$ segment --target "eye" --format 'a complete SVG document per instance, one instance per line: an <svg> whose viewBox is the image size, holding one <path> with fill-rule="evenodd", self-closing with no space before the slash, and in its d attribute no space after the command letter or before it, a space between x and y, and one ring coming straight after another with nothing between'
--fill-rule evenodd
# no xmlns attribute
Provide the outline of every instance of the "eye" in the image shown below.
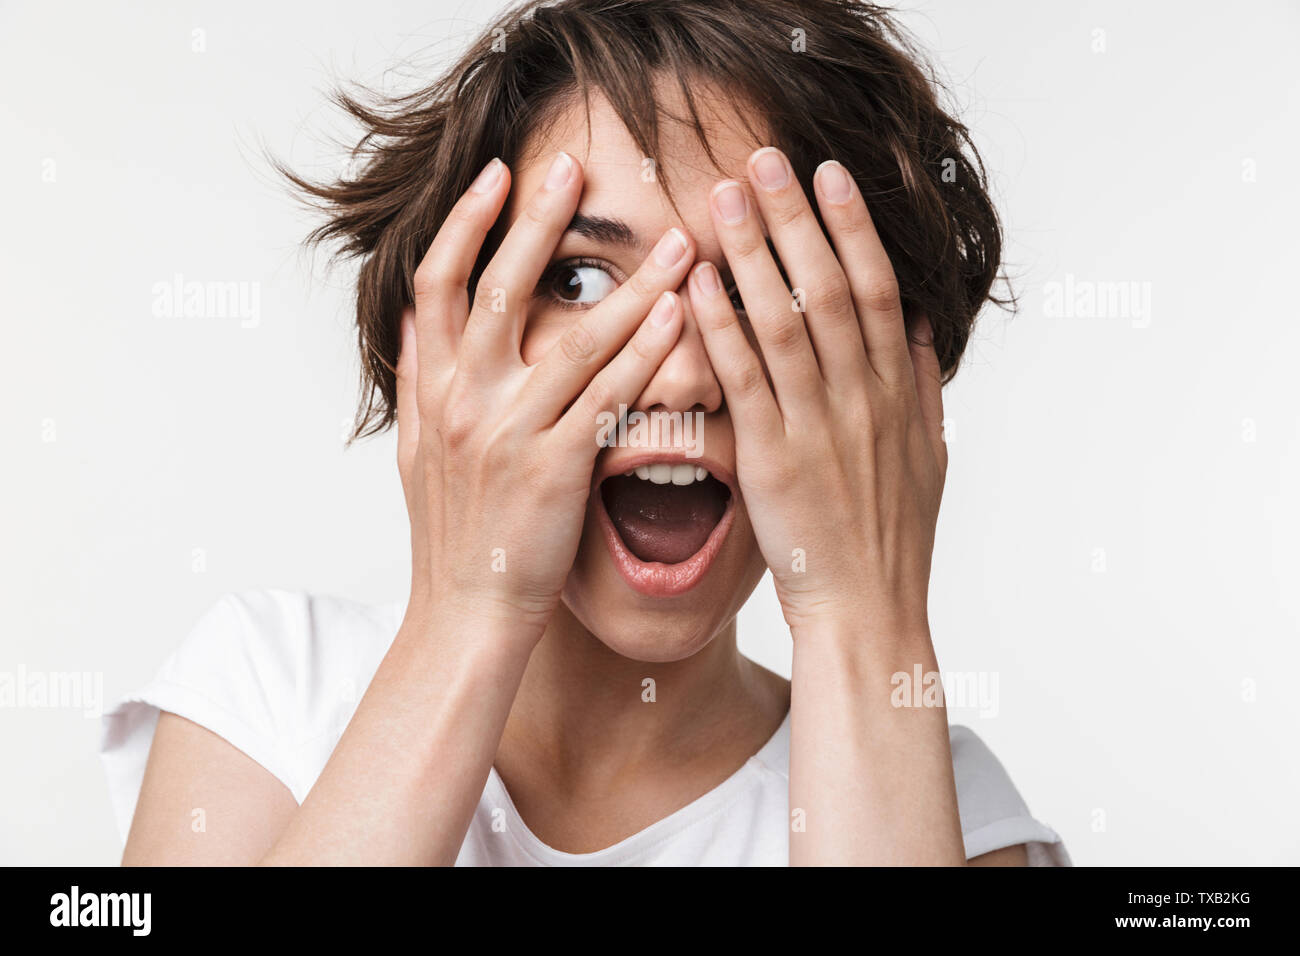
<svg viewBox="0 0 1300 956"><path fill-rule="evenodd" d="M562 304L570 306L589 306L598 303L615 290L619 284L603 264L586 260L572 260L553 265L543 280L543 291Z"/></svg>

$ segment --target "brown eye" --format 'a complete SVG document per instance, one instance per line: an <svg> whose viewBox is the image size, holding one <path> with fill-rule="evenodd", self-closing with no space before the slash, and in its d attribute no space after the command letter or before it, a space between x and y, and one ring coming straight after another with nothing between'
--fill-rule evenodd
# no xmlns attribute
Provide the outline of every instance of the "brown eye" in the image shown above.
<svg viewBox="0 0 1300 956"><path fill-rule="evenodd" d="M554 270L550 284L552 294L560 301L573 304L595 304L611 293L617 286L615 280L601 268L594 266L571 264L562 264Z"/></svg>

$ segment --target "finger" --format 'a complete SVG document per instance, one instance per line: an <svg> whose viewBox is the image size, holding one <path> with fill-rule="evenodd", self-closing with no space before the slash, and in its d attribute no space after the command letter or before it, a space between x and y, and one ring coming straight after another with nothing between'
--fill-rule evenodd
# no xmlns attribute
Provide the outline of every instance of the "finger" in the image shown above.
<svg viewBox="0 0 1300 956"><path fill-rule="evenodd" d="M927 315L919 315L912 323L908 341L919 406L921 410L927 434L934 448L937 460L942 464L946 464L947 452L944 429L941 368L933 342L933 331Z"/></svg>
<svg viewBox="0 0 1300 956"><path fill-rule="evenodd" d="M556 426L567 447L586 450L593 458L600 448L602 418L617 420L628 407L633 406L679 338L683 323L681 299L674 293L666 290L661 295L628 343L594 378Z"/></svg>
<svg viewBox="0 0 1300 956"><path fill-rule="evenodd" d="M912 370L897 279L857 185L844 167L836 161L828 161L819 166L814 176L814 187L824 221L847 277L861 325L869 363L883 381L898 386L907 384Z"/></svg>
<svg viewBox="0 0 1300 956"><path fill-rule="evenodd" d="M493 159L481 172L469 189L457 202L442 224L414 275L415 329L420 346L418 350L427 365L439 357L454 355L468 315L468 282L487 235L500 212L508 192L511 173L501 160Z"/></svg>
<svg viewBox="0 0 1300 956"><path fill-rule="evenodd" d="M585 311L535 367L524 399L542 419L552 423L629 339L664 292L677 289L694 257L695 244L688 234L674 227L662 236L652 252L630 278L597 305Z"/></svg>
<svg viewBox="0 0 1300 956"><path fill-rule="evenodd" d="M688 287L693 315L699 328L712 366L725 395L727 407L739 433L743 432L761 441L778 438L783 429L781 415L759 358L752 348L734 308L722 285L718 270L709 262L703 262L693 270Z"/></svg>
<svg viewBox="0 0 1300 956"><path fill-rule="evenodd" d="M723 181L715 187L709 200L715 230L763 354L775 391L777 401L785 417L825 400L823 380L801 313L796 310L791 295L769 250L758 219L744 188L736 181Z"/></svg>
<svg viewBox="0 0 1300 956"><path fill-rule="evenodd" d="M576 210L582 186L582 168L575 158L561 151L552 161L542 185L534 192L513 223L479 280L462 344L464 358L473 366L479 363L511 360L520 363L519 350L527 314L527 304Z"/></svg>
<svg viewBox="0 0 1300 956"><path fill-rule="evenodd" d="M408 306L404 311L401 326L401 344L396 372L398 441L397 446L398 466L411 525L412 559L412 570L415 580L422 580L429 567L428 545L423 533L426 520L423 502L423 481L418 462L420 432L417 382L419 366L415 307Z"/></svg>
<svg viewBox="0 0 1300 956"><path fill-rule="evenodd" d="M828 383L860 379L868 368L862 333L846 275L784 153L769 146L752 154L748 165L757 203L788 279L803 306L805 322L821 369Z"/></svg>
<svg viewBox="0 0 1300 956"><path fill-rule="evenodd" d="M408 484L413 472L413 466L419 439L418 368L418 351L415 309L408 306L403 313L401 323L401 343L396 372L396 413L398 437L397 446L398 465L404 484Z"/></svg>

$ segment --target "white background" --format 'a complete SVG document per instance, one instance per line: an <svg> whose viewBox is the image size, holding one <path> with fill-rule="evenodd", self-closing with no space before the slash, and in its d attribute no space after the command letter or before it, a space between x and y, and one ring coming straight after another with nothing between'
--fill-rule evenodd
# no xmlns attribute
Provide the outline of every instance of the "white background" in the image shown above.
<svg viewBox="0 0 1300 956"><path fill-rule="evenodd" d="M1300 422L1296 388L1300 85L1292 62L1300 18L1293 4L956 2L913 3L906 19L943 65L989 165L1010 238L1007 260L1023 300L1018 317L988 311L948 398L951 464L935 562L932 620L942 668L997 674L999 715L962 714L1006 764L1035 815L1061 832L1077 864L1254 864L1299 862L1297 732ZM483 3L336 1L320 3L7 3L0 7L1 328L0 670L101 672L108 700L143 684L202 612L224 591L274 586L390 601L404 594L406 526L389 436L345 451L340 437L354 405L356 365L345 270L328 276L296 247L309 224L259 157L263 144L310 174L338 168L331 134L347 135L323 95L336 77L402 83L457 51L485 16ZM120 851L96 750L99 724L77 710L0 709L0 862L114 864ZM259 283L261 320L155 318L152 287L180 273L187 280ZM1078 281L1149 283L1150 319L1047 316L1044 290L1069 275ZM767 583L741 616L746 651L788 674L788 641Z"/></svg>

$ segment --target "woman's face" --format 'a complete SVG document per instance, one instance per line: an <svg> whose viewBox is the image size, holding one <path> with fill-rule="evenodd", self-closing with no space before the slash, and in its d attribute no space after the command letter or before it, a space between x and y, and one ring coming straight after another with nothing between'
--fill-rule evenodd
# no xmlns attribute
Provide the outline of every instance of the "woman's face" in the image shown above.
<svg viewBox="0 0 1300 956"><path fill-rule="evenodd" d="M618 654L641 661L672 662L695 654L732 620L766 570L735 481L735 445L732 424L683 286L679 291L686 317L680 338L630 412L645 413L639 431L634 413L621 440L617 430L597 458L579 552L562 597L576 620ZM760 145L727 119L729 108L722 99L699 97L701 113L721 171L709 160L693 128L670 120L661 125L662 162L668 163L676 212L658 184L656 171L603 97L592 95L588 137L587 112L580 102L533 136L523 160L517 162L505 216L512 222L529 196L538 189L557 149L567 151L584 165L584 187L574 223L555 250L550 267L532 300L522 346L524 362L536 364L576 319L634 273L661 235L675 225L695 239L698 261L712 260L731 289L729 271L713 232L708 202L711 189L721 178L743 179L747 156ZM592 422L594 443L603 423Z"/></svg>

